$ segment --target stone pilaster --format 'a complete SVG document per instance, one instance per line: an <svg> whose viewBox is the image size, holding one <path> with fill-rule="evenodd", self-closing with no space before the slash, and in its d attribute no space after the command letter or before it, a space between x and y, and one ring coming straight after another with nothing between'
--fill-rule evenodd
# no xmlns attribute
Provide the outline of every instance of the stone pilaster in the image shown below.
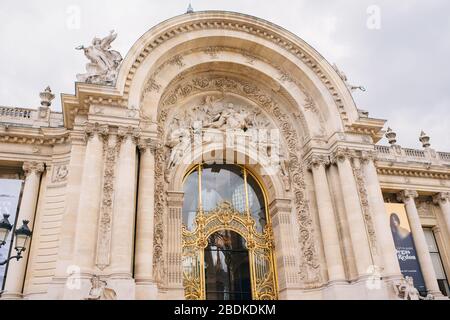
<svg viewBox="0 0 450 320"><path fill-rule="evenodd" d="M274 242L276 250L275 256L277 259L276 264L277 268L279 291L280 299L289 299L295 290L298 288L300 280L298 272L298 242L295 238L294 220L295 218L292 213L292 203L290 199L276 199L270 204L269 208L274 236Z"/></svg>
<svg viewBox="0 0 450 320"><path fill-rule="evenodd" d="M383 263L383 274L388 277L401 278L402 276L396 253L396 249L394 244L382 193L374 161L375 157L375 154L371 152L363 152L362 159L363 170L366 181L366 187L369 204L373 218L373 222L377 238L378 251Z"/></svg>
<svg viewBox="0 0 450 320"><path fill-rule="evenodd" d="M81 269L82 274L89 275L94 272L94 268L96 253L96 248L100 207L102 195L102 180L104 163L103 156L103 137L108 135L109 131L108 126L103 126L88 124L86 130L87 144L84 161L84 166L76 225L76 229L74 249L74 264Z"/></svg>
<svg viewBox="0 0 450 320"><path fill-rule="evenodd" d="M442 296L438 285L435 271L432 262L424 232L421 223L415 200L419 196L416 191L407 190L400 192L397 196L398 200L405 204L409 222L420 265L428 293L429 293L435 296Z"/></svg>
<svg viewBox="0 0 450 320"><path fill-rule="evenodd" d="M44 163L30 162L25 162L23 168L26 177L17 221L17 227L21 226L23 220L27 220L31 229L34 224L40 184L41 176L45 169ZM27 250L23 253L23 257L20 261L12 260L9 262L4 291L5 291L2 295L2 299L22 299L24 279L28 260L30 245L31 241L29 240ZM12 254L15 255L16 253L14 249L16 242L14 239Z"/></svg>
<svg viewBox="0 0 450 320"><path fill-rule="evenodd" d="M446 193L442 193L436 194L433 198L433 202L438 205L440 206L440 207L447 232L447 233L450 237L450 193L448 192L444 192Z"/></svg>
<svg viewBox="0 0 450 320"><path fill-rule="evenodd" d="M360 200L351 162L353 155L348 149L338 148L333 155L333 162L337 164L346 212L355 259L358 275L359 277L366 276L370 271L373 263L372 259L370 246Z"/></svg>
<svg viewBox="0 0 450 320"><path fill-rule="evenodd" d="M132 278L133 270L134 239L137 178L137 151L136 146L139 135L138 129L128 128L119 128L118 133L118 137L120 146L118 155L114 186L114 200L111 247L111 271L113 275L119 277Z"/></svg>
<svg viewBox="0 0 450 320"><path fill-rule="evenodd" d="M314 155L308 160L309 168L313 174L313 178L315 187L315 191L317 202L322 239L323 239L324 250L328 273L329 282L345 281L345 272L339 236L337 228L337 223L326 172L326 166L330 164L328 156Z"/></svg>
<svg viewBox="0 0 450 320"><path fill-rule="evenodd" d="M153 267L154 223L154 215L155 201L154 197L155 191L155 152L158 147L157 142L150 140L141 140L139 144L140 154L139 182L138 195L138 202L136 228L135 267L136 297L139 300L145 300L156 299L157 289L153 276Z"/></svg>
<svg viewBox="0 0 450 320"><path fill-rule="evenodd" d="M168 192L168 209L167 224L166 228L167 232L167 248L166 252L167 270L167 283L168 291L167 295L168 299L177 300L184 300L183 274L182 267L182 211L184 192Z"/></svg>

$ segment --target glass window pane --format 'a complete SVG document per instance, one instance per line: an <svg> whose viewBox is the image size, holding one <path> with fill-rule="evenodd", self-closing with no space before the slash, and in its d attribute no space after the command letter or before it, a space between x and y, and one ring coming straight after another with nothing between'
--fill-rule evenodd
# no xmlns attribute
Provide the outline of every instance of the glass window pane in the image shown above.
<svg viewBox="0 0 450 320"><path fill-rule="evenodd" d="M258 232L262 232L267 222L266 219L266 210L264 198L262 191L259 186L256 180L250 175L248 175L247 180L248 184L249 202L250 212L256 223L256 227Z"/></svg>
<svg viewBox="0 0 450 320"><path fill-rule="evenodd" d="M196 215L198 207L198 196L199 198L198 191L198 171L194 171L186 180L184 186L184 190L183 215L183 223L189 231L193 231L195 220Z"/></svg>
<svg viewBox="0 0 450 320"><path fill-rule="evenodd" d="M432 229L427 228L423 228L425 236L428 246L430 252L439 252Z"/></svg>
<svg viewBox="0 0 450 320"><path fill-rule="evenodd" d="M10 215L9 220L11 224L15 224L16 217L22 186L22 180L12 180L0 179L0 214L2 218L4 213ZM7 240L7 244L0 248L0 261L6 260L9 256L10 249L11 245L11 239L12 233L10 233ZM4 288L3 287L6 269L6 265L0 267L0 289Z"/></svg>
<svg viewBox="0 0 450 320"><path fill-rule="evenodd" d="M204 211L208 212L214 210L221 203L226 201L232 204L235 209L242 213L246 213L245 206L245 192L244 181L242 171L238 166L212 165L210 166L205 166L202 172L202 203Z"/></svg>
<svg viewBox="0 0 450 320"><path fill-rule="evenodd" d="M251 300L251 283L248 251L245 247L245 240L239 235L232 231L225 230L215 233L210 237L208 246L205 250L205 272L206 296L208 300Z"/></svg>
<svg viewBox="0 0 450 320"><path fill-rule="evenodd" d="M445 271L444 271L441 259L439 253L431 253L431 257L436 275L437 279L446 279Z"/></svg>

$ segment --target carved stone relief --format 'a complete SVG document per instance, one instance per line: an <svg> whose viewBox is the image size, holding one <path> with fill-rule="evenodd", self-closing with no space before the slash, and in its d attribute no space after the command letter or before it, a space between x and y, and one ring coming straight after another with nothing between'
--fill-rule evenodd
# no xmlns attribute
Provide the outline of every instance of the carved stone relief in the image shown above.
<svg viewBox="0 0 450 320"><path fill-rule="evenodd" d="M299 222L299 233L300 251L302 255L300 269L301 279L305 288L312 288L319 287L321 279L318 255L316 244L314 224L310 213L306 196L306 185L304 179L304 167L300 158L299 135L293 127L291 117L284 113L272 97L266 94L256 85L229 77L219 76L197 76L177 86L163 96L162 104L158 116L158 139L163 141L166 134L165 130L170 113L171 108L179 105L180 101L193 94L208 91L212 91L236 93L253 101L273 119L280 130L287 150L287 158L285 162L285 173L290 175L284 180L290 180L290 188L294 198L294 202ZM167 159L163 149L156 151L156 163L155 214L154 257L154 276L160 284L164 284L166 280L167 264L163 253L164 235L164 213L166 209L165 194L167 187L164 179ZM221 116L211 113L216 119L213 123L220 121Z"/></svg>

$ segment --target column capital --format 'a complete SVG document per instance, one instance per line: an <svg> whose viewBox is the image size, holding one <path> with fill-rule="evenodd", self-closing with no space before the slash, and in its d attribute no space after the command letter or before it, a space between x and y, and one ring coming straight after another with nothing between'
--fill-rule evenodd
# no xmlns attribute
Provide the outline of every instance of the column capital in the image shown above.
<svg viewBox="0 0 450 320"><path fill-rule="evenodd" d="M442 204L446 204L444 203L450 202L450 192L442 192L433 196L433 203L437 205Z"/></svg>
<svg viewBox="0 0 450 320"><path fill-rule="evenodd" d="M413 200L419 196L417 191L411 190L404 190L397 194L397 200L402 202L405 203L410 200Z"/></svg>
<svg viewBox="0 0 450 320"><path fill-rule="evenodd" d="M25 162L23 165L23 170L25 174L25 176L28 176L33 173L38 174L40 174L44 172L45 170L45 163L41 162Z"/></svg>
<svg viewBox="0 0 450 320"><path fill-rule="evenodd" d="M109 127L108 125L101 125L98 123L87 123L85 129L85 135L87 139L92 139L94 136L96 134L103 137L108 136L110 132Z"/></svg>
<svg viewBox="0 0 450 320"><path fill-rule="evenodd" d="M136 144L138 144L139 140L139 139L141 136L141 132L139 128L135 128L130 126L131 127L119 127L118 130L118 135L121 140L124 141L129 138L130 139Z"/></svg>
<svg viewBox="0 0 450 320"><path fill-rule="evenodd" d="M363 164L368 164L366 163L374 162L375 161L377 156L377 152L374 150L366 150L361 152L361 160Z"/></svg>
<svg viewBox="0 0 450 320"><path fill-rule="evenodd" d="M332 155L331 160L332 163L336 163L340 162L341 163L345 161L345 160L349 160L353 158L354 157L354 153L349 149L345 147L337 147L339 148L335 149Z"/></svg>
<svg viewBox="0 0 450 320"><path fill-rule="evenodd" d="M322 154L313 154L309 156L306 161L308 169L309 170L318 169L316 168L328 166L330 163L330 161L329 156Z"/></svg>
<svg viewBox="0 0 450 320"><path fill-rule="evenodd" d="M163 147L162 143L158 140L153 139L149 138L140 138L138 144L138 148L139 148L141 152L145 153L145 152L149 151L154 154L156 151L157 150Z"/></svg>

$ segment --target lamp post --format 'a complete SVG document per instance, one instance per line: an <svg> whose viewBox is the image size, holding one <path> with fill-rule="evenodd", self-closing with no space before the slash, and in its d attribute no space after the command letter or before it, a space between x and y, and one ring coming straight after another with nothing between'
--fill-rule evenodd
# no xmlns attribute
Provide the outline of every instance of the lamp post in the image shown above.
<svg viewBox="0 0 450 320"><path fill-rule="evenodd" d="M32 235L32 231L29 229L28 225L29 221L24 220L22 226L14 232L16 239L16 244L15 248L17 255L9 258L2 262L0 262L0 266L7 264L11 260L15 259L18 261L23 258L22 254L26 249L28 242ZM4 215L0 223L0 247L6 244L6 240L9 234L12 229L12 225L8 222L9 215Z"/></svg>
<svg viewBox="0 0 450 320"><path fill-rule="evenodd" d="M9 215L4 213L3 218L0 222L0 248L6 244L6 240L9 235L10 231L11 231L13 226L10 224L9 219L8 221Z"/></svg>

